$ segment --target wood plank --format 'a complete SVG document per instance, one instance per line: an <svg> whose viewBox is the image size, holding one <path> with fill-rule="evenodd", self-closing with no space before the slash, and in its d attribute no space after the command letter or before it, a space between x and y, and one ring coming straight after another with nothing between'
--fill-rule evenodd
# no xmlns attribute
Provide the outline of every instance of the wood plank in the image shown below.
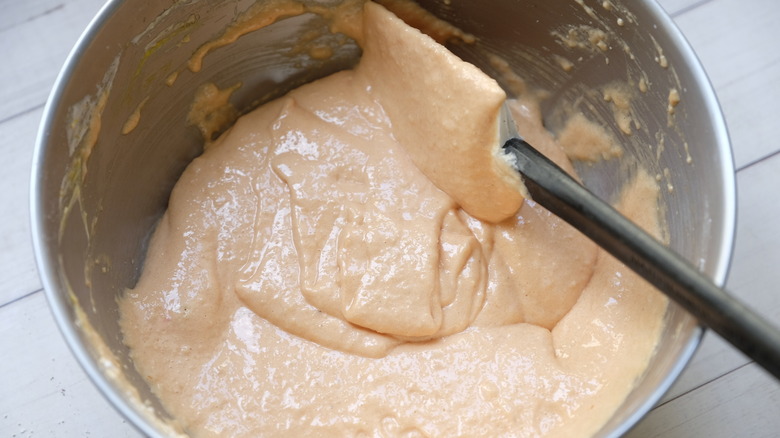
<svg viewBox="0 0 780 438"><path fill-rule="evenodd" d="M755 311L773 321L780 322L780 294L778 290L780 283L780 271L777 266L780 259L780 194L780 153L738 173L738 229L733 264L727 286L737 295L741 297L751 305Z"/></svg>
<svg viewBox="0 0 780 438"><path fill-rule="evenodd" d="M673 17L682 13L700 6L712 0L658 0L658 1L667 13Z"/></svg>
<svg viewBox="0 0 780 438"><path fill-rule="evenodd" d="M51 13L64 7L65 3L60 0L29 0L25 1L9 1L3 2L2 7L3 13L0 17L0 33L36 19L44 15Z"/></svg>
<svg viewBox="0 0 780 438"><path fill-rule="evenodd" d="M701 387L679 398L660 406L638 424L636 428L627 434L626 438L685 437L730 438L737 437L771 438L777 437L780 432L780 415L777 415L780 404L780 385L771 377L756 365L751 363L728 374L722 378Z"/></svg>
<svg viewBox="0 0 780 438"><path fill-rule="evenodd" d="M727 123L733 147L736 164L738 168L761 159L780 150L780 142L776 131L778 114L780 114L780 55L773 63L753 72L746 77L733 83L720 87L717 91ZM780 13L776 19L780 20Z"/></svg>
<svg viewBox="0 0 780 438"><path fill-rule="evenodd" d="M713 0L678 15L675 21L695 49L719 96L733 140L735 158L738 168L780 150L780 143L775 140L772 129L776 126L776 117L780 110L780 52L777 48L776 26L780 19L780 2L773 0L755 0L748 3L740 0Z"/></svg>
<svg viewBox="0 0 780 438"><path fill-rule="evenodd" d="M5 84L0 89L0 121L42 105L45 101L60 69L72 47L91 19L103 4L103 0L72 0L46 13L35 15L33 4L27 11L28 20L20 19L8 19L8 23L23 23L23 25L13 25L0 31L0 51L4 58L0 66L0 83ZM13 2L23 4L27 2Z"/></svg>
<svg viewBox="0 0 780 438"><path fill-rule="evenodd" d="M31 240L29 206L29 186L33 147L37 129L42 112L41 108L0 123L0 156L4 157L4 168L0 175L0 187L5 187L0 210L0 221L3 225L0 229L0 305L7 303L19 297L39 289L41 285L36 268Z"/></svg>
<svg viewBox="0 0 780 438"><path fill-rule="evenodd" d="M49 314L47 304L42 293L36 293L9 305L0 308L0 349L5 359L0 361L0 437L60 436L69 437L140 437L141 435L116 412L95 388L70 353Z"/></svg>

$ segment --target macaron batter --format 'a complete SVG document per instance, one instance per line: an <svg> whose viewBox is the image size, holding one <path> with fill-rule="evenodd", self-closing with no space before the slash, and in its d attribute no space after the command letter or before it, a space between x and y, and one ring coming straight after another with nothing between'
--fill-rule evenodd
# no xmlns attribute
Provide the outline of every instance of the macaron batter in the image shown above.
<svg viewBox="0 0 780 438"><path fill-rule="evenodd" d="M615 411L645 369L663 327L667 299L572 228L519 192L519 182L495 167L498 184L518 191L495 216L464 207L462 186L454 197L448 189L458 175L434 175L410 149L424 147L398 131L404 102L379 89L393 79L377 43L386 36L409 38L408 45L437 44L377 4L365 3L356 36L365 54L357 67L308 84L245 115L191 163L172 192L168 209L153 234L140 281L120 301L121 326L136 366L172 415L194 436L311 436L568 437L593 435ZM623 192L616 207L649 232L659 235L657 182L641 170ZM524 138L568 171L574 172L564 150L543 126L537 104L530 99L512 102L513 115ZM480 90L493 90L499 106L505 97L496 83L447 51L442 62L469 71ZM445 74L438 90L464 88L462 106L476 108L467 83L447 83ZM425 81L433 73L424 63L408 62L405 75ZM447 166L449 156L430 156L431 164ZM493 163L475 162L489 179ZM443 111L435 116L450 121L461 116ZM452 130L438 134L457 143ZM497 159L487 152L471 160ZM498 116L486 107L485 120ZM480 198L479 186L469 196Z"/></svg>

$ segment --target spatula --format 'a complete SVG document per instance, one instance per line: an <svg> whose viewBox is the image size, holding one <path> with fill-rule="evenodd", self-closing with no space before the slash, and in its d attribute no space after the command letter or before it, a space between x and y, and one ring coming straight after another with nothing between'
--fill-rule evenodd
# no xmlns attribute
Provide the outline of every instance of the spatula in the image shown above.
<svg viewBox="0 0 780 438"><path fill-rule="evenodd" d="M532 199L577 229L687 310L703 324L713 330L780 380L780 331L702 274L686 260L659 242L580 184L516 134L510 124L502 127L502 140L511 137L503 143L503 149L523 177L525 185ZM508 119L508 110L503 110L502 118Z"/></svg>

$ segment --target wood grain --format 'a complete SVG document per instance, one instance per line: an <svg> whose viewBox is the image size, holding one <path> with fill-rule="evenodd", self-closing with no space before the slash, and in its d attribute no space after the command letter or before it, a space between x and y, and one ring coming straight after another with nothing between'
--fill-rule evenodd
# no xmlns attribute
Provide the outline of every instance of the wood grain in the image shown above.
<svg viewBox="0 0 780 438"><path fill-rule="evenodd" d="M76 0L55 2L39 1L3 1L0 8L11 6L11 10L19 14L18 19L6 18L7 26L0 27L0 52L5 58L0 65L0 83L5 84L0 89L0 121L4 120L43 105L60 69L81 33L102 5L103 1L93 0ZM6 16L6 11L2 10L1 15Z"/></svg>
<svg viewBox="0 0 780 438"><path fill-rule="evenodd" d="M677 16L675 21L691 44L699 57L719 97L732 138L737 169L778 151L779 145L773 132L780 109L780 51L777 47L777 24L780 17L780 2L772 0L754 0L747 2L740 0L712 0Z"/></svg>
<svg viewBox="0 0 780 438"><path fill-rule="evenodd" d="M105 437L138 437L138 432L119 415L90 382L66 346L49 313L48 306L41 292L18 300L11 305L0 307L0 336L4 360L0 360L0 420L0 437L82 437L86 436ZM15 343L9 339L19 339Z"/></svg>
<svg viewBox="0 0 780 438"><path fill-rule="evenodd" d="M29 212L29 183L32 154L35 133L41 117L42 107L14 117L0 124L0 156L5 157L4 164L5 170L0 173L0 187L8 188L2 196L2 232L0 232L0 305L40 289L40 283L35 265L31 242Z"/></svg>

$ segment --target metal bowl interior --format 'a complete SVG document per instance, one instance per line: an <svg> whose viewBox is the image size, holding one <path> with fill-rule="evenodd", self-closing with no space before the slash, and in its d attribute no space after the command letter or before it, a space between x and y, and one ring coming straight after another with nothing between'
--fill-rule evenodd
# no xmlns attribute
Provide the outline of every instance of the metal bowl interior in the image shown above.
<svg viewBox="0 0 780 438"><path fill-rule="evenodd" d="M201 71L194 73L185 67L195 49L219 35L252 1L207 1L183 2L109 1L82 36L58 78L44 113L35 152L32 180L33 237L41 276L55 319L79 362L106 397L147 436L165 436L167 414L132 364L118 325L117 297L136 282L142 266L147 239L166 206L171 189L186 165L203 150L199 131L187 123L187 113L198 86L209 81L223 89L242 82L230 101L241 112L282 94L300 84L354 65L361 51L353 44L345 44L327 61L287 53L291 42L305 29L326 27L326 22L311 13L289 18L247 35L207 56ZM498 55L533 88L551 92L543 102L544 122L554 130L571 111L579 111L610 129L626 148L621 161L577 166L587 186L605 197L613 196L640 163L670 189L662 191L661 210L667 223L669 245L721 284L726 278L734 236L735 202L733 163L726 129L715 95L696 57L671 20L654 1L619 2L527 1L495 0L490 3L421 1L420 5L478 38L476 45L456 44L450 49L480 67L511 89L492 55ZM599 436L619 436L635 424L664 394L694 353L704 330L677 305L670 305L660 345L644 376ZM597 90L618 82L636 87L644 79L647 89L631 106L640 125L629 136L622 132L610 105ZM567 45L565 35L597 28L606 32L605 48ZM137 128L122 135L123 125L140 106L144 107ZM681 98L670 124L669 93L674 88ZM172 86L165 83L175 71L179 73Z"/></svg>

